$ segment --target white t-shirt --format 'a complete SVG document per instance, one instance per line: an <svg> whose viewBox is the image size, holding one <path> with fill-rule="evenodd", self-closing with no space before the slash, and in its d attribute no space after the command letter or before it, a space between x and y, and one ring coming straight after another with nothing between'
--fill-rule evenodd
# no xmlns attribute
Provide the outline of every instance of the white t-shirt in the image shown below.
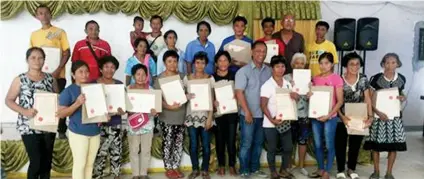
<svg viewBox="0 0 424 179"><path fill-rule="evenodd" d="M157 57L158 56L162 49L166 47L166 44L164 40L164 36L162 35L160 36L154 41L155 38L156 37L152 37L150 33L146 38L148 40L150 47L150 48L154 53ZM153 41L155 42L152 44L151 44Z"/></svg>
<svg viewBox="0 0 424 179"><path fill-rule="evenodd" d="M292 89L291 83L284 79L283 78L283 83L282 87L279 87L276 81L272 77L269 79L262 85L260 95L262 97L268 98L269 99L268 102L267 107L269 111L271 116L275 117L277 112L276 93L276 88L281 88ZM263 127L266 128L275 128L275 125L264 115Z"/></svg>

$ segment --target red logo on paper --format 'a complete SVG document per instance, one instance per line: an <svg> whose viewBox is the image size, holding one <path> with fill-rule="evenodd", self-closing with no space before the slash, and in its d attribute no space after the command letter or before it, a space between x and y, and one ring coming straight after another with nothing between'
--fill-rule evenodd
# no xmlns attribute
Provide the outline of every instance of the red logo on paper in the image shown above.
<svg viewBox="0 0 424 179"><path fill-rule="evenodd" d="M282 118L283 116L283 114L279 114L279 117Z"/></svg>
<svg viewBox="0 0 424 179"><path fill-rule="evenodd" d="M43 118L41 117L38 118L39 121L43 121Z"/></svg>
<svg viewBox="0 0 424 179"><path fill-rule="evenodd" d="M109 109L112 110L113 108L112 104L111 106L110 104Z"/></svg>
<svg viewBox="0 0 424 179"><path fill-rule="evenodd" d="M226 108L226 106L223 106L224 111Z"/></svg>
<svg viewBox="0 0 424 179"><path fill-rule="evenodd" d="M90 112L93 114L95 112L94 108L93 110L92 108Z"/></svg>
<svg viewBox="0 0 424 179"><path fill-rule="evenodd" d="M273 50L276 50L276 47L273 47Z"/></svg>
<svg viewBox="0 0 424 179"><path fill-rule="evenodd" d="M393 98L393 96L389 96L389 99L392 100Z"/></svg>
<svg viewBox="0 0 424 179"><path fill-rule="evenodd" d="M198 104L195 104L195 107L198 107Z"/></svg>
<svg viewBox="0 0 424 179"><path fill-rule="evenodd" d="M315 111L313 111L314 116L316 114L318 113Z"/></svg>

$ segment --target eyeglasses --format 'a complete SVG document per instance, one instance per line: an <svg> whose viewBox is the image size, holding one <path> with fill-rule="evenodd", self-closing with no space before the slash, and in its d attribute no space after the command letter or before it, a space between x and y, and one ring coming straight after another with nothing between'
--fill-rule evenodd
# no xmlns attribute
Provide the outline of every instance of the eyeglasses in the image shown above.
<svg viewBox="0 0 424 179"><path fill-rule="evenodd" d="M284 22L294 22L294 19L284 19Z"/></svg>

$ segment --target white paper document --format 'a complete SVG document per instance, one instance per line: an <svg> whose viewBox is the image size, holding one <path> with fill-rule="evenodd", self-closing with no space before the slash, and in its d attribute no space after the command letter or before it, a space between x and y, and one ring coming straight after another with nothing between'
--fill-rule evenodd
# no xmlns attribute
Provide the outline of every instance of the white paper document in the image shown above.
<svg viewBox="0 0 424 179"><path fill-rule="evenodd" d="M187 98L185 94L184 90L180 81L181 80L173 80L175 81L168 82L160 86L163 93L165 100L168 105L172 105L175 103L183 104L187 102Z"/></svg>
<svg viewBox="0 0 424 179"><path fill-rule="evenodd" d="M297 108L296 103L291 98L289 93L278 93L276 94L276 98L277 110L276 119L285 120L297 120L297 114L296 116Z"/></svg>
<svg viewBox="0 0 424 179"><path fill-rule="evenodd" d="M294 69L293 72L293 83L294 81L293 91L299 94L300 95L306 95L309 91L309 85L311 81L311 71L308 69Z"/></svg>
<svg viewBox="0 0 424 179"><path fill-rule="evenodd" d="M266 55L265 60L264 62L269 64L271 63L271 59L273 56L277 56L279 53L279 48L278 44L273 44L269 43L271 44L266 44L267 48L267 52Z"/></svg>
<svg viewBox="0 0 424 179"><path fill-rule="evenodd" d="M106 96L102 84L89 84L91 85L86 85L81 87L81 91L85 96L86 99L85 104L86 109L88 118L91 118L104 115L108 113L108 111L106 105Z"/></svg>
<svg viewBox="0 0 424 179"><path fill-rule="evenodd" d="M61 58L61 50L58 48L46 47L42 47L42 48L46 55L44 65L42 69L43 72L50 73L54 72L60 64Z"/></svg>
<svg viewBox="0 0 424 179"><path fill-rule="evenodd" d="M237 105L236 99L234 99L234 90L231 84L225 86L217 88L213 88L215 89L216 100L218 101L219 105L218 110L219 114L224 114L231 113L238 110Z"/></svg>
<svg viewBox="0 0 424 179"><path fill-rule="evenodd" d="M397 99L397 96L399 96L399 91L396 87L391 89L386 89L377 91L376 104L376 108L381 112L387 115L388 118L392 120L396 117L400 117L400 114L401 104L399 99ZM374 117L379 117L376 113Z"/></svg>
<svg viewBox="0 0 424 179"><path fill-rule="evenodd" d="M319 91L314 91L312 96L310 97L309 102L309 112L308 116L311 118L316 118L328 115L328 114L330 110L331 92Z"/></svg>
<svg viewBox="0 0 424 179"><path fill-rule="evenodd" d="M350 116L349 118L350 118L349 124L349 128L355 130L363 132L364 130L364 124L363 120L365 119L362 119L359 117Z"/></svg>
<svg viewBox="0 0 424 179"><path fill-rule="evenodd" d="M54 93L35 93L34 96L34 109L37 110L37 114L34 118L34 125L37 126L54 125L58 123L58 119L56 115L58 108L58 95Z"/></svg>
<svg viewBox="0 0 424 179"><path fill-rule="evenodd" d="M131 107L127 110L131 112L144 113L150 113L151 111L151 109L155 109L155 96L154 94L150 94L134 93L129 92L128 94L129 102L131 103Z"/></svg>
<svg viewBox="0 0 424 179"><path fill-rule="evenodd" d="M189 86L190 90L188 90L196 96L194 98L190 100L190 106L192 111L206 111L210 110L211 106L209 105L211 104L210 97L210 85L206 84L190 84Z"/></svg>
<svg viewBox="0 0 424 179"><path fill-rule="evenodd" d="M109 85L104 85L104 87L106 98L107 108L109 113L116 113L118 112L118 108L120 108L124 111L126 111L125 92L125 86L122 84L111 84Z"/></svg>

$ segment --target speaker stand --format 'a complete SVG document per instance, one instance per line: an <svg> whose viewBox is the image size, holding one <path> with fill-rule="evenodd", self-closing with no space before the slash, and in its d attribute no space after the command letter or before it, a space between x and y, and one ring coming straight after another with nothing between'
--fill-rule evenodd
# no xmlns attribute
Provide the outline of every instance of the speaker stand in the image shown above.
<svg viewBox="0 0 424 179"><path fill-rule="evenodd" d="M344 51L340 51L339 54L339 63L340 69L339 72L341 77L343 74L343 66L340 64L342 64L343 54L344 56Z"/></svg>
<svg viewBox="0 0 424 179"><path fill-rule="evenodd" d="M366 52L364 49L363 54L363 64L364 64L362 68L362 72L365 76L366 59Z"/></svg>

